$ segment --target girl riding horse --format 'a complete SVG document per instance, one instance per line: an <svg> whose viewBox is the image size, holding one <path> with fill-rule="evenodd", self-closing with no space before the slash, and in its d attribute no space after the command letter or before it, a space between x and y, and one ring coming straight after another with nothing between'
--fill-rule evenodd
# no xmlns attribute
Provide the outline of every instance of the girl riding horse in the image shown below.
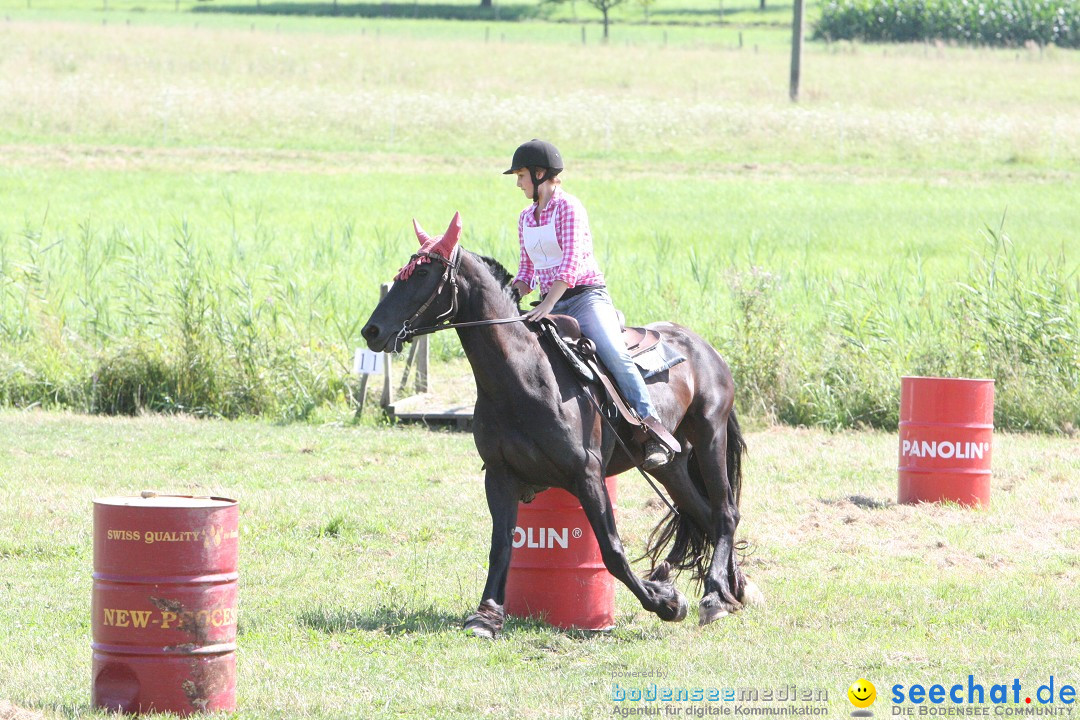
<svg viewBox="0 0 1080 720"><path fill-rule="evenodd" d="M562 189L559 174L564 168L561 152L551 143L535 139L520 145L513 155L511 167L503 173L517 175L517 186L533 203L519 214L518 231L520 256L519 269L512 285L522 299L538 287L542 300L526 316L536 322L553 313L572 316L577 320L583 334L595 343L597 354L610 373L617 386L648 431L640 466L647 471L666 465L680 448L657 416L646 385L628 352L622 336L621 324L595 256L587 214L580 200Z"/></svg>

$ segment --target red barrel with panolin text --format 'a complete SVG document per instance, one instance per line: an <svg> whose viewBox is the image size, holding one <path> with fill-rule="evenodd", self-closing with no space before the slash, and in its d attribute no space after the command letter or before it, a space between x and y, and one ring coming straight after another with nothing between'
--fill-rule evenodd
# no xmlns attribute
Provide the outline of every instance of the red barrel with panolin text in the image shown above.
<svg viewBox="0 0 1080 720"><path fill-rule="evenodd" d="M902 503L949 501L968 506L986 507L990 501L991 460L994 408L994 380L984 379L922 377L902 377L899 431L899 477L898 500Z"/></svg>
<svg viewBox="0 0 1080 720"><path fill-rule="evenodd" d="M505 609L508 614L521 617L537 617L556 627L570 629L602 630L614 627L615 581L604 565L595 535L577 498L564 490L552 488L537 494L532 503L519 503L518 522L512 541L513 548L506 589ZM616 501L616 479L610 476L606 481L613 509Z"/></svg>

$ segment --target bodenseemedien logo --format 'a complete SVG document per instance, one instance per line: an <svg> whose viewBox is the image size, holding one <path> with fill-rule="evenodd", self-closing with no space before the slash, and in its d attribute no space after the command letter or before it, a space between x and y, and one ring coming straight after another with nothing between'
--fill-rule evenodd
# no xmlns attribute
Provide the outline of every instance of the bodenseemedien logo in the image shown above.
<svg viewBox="0 0 1080 720"><path fill-rule="evenodd" d="M854 717L872 717L873 713L868 708L876 701L876 688L872 683L864 678L860 678L848 688L848 698L852 705L857 709L850 714Z"/></svg>

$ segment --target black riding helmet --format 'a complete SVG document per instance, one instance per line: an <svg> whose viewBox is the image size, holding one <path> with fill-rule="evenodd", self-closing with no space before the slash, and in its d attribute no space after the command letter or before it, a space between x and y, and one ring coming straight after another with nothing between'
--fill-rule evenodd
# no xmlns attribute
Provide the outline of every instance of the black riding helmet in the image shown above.
<svg viewBox="0 0 1080 720"><path fill-rule="evenodd" d="M503 174L514 174L519 170L525 167L529 170L534 189L533 196L534 202L538 202L538 187L539 183L536 171L541 168L546 169L545 180L558 175L564 168L561 154L555 146L548 142L537 139L533 139L519 146L514 153L510 169L506 170Z"/></svg>

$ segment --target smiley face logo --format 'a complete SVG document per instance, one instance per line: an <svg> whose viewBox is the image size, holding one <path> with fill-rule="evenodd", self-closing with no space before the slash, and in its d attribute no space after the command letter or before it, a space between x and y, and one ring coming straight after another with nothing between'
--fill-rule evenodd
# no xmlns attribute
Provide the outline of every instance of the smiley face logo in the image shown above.
<svg viewBox="0 0 1080 720"><path fill-rule="evenodd" d="M860 678L848 688L848 698L853 705L858 708L867 708L875 702L876 698L876 689L874 685L864 678Z"/></svg>

